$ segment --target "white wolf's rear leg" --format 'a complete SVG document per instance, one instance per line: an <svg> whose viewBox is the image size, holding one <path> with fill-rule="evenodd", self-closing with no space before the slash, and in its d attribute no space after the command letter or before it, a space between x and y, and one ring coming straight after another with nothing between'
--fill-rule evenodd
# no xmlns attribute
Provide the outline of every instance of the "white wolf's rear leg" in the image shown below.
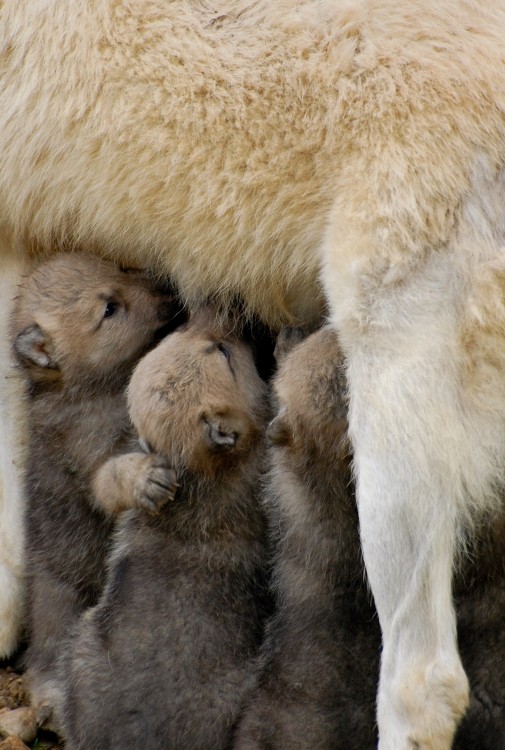
<svg viewBox="0 0 505 750"><path fill-rule="evenodd" d="M387 280L363 274L356 285L354 316L352 295L345 297L346 289L339 287L343 304L339 309L339 297L328 283L328 296L334 307L334 317L347 353L350 396L350 429L355 455L358 506L364 559L383 634L383 649L378 700L379 750L450 750L454 732L468 704L468 682L458 655L451 583L458 520L465 503L463 468L470 457L460 378L460 356L458 334L458 290L450 260L435 256L390 285Z"/></svg>
<svg viewBox="0 0 505 750"><path fill-rule="evenodd" d="M7 237L0 235L0 658L7 657L15 650L21 630L24 598L23 581L24 565L23 498L21 479L26 441L26 425L22 383L12 363L8 330L10 312L17 285L22 274L28 267L27 253L20 247L12 247Z"/></svg>
<svg viewBox="0 0 505 750"><path fill-rule="evenodd" d="M383 649L378 706L380 750L450 750L455 729L467 706L468 686L456 647L455 620L451 596L451 581L455 543L459 487L456 466L461 440L455 395L441 361L435 367L432 359L438 355L428 348L416 355L407 352L399 340L398 352L391 351L385 356L380 343L374 357L373 346L350 355L351 411L351 432L355 449L358 501L363 553L383 632ZM411 331L412 340L422 340L423 332Z"/></svg>

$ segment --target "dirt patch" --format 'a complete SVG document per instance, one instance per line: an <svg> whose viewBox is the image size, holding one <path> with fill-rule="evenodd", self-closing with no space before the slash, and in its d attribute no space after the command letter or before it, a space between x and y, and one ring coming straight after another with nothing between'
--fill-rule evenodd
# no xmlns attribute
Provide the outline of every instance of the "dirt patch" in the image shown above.
<svg viewBox="0 0 505 750"><path fill-rule="evenodd" d="M0 668L0 708L5 708L14 709L23 706L28 706L29 702L27 693L22 675L17 672L11 667L8 666L4 668Z"/></svg>
<svg viewBox="0 0 505 750"><path fill-rule="evenodd" d="M11 710L25 706L29 706L29 700L28 693L23 675L12 666L7 665L0 668L0 710L6 708ZM33 750L63 750L63 746L55 736L40 729L33 743L29 747ZM2 737L0 737L0 747L3 747ZM27 747L20 742L19 747Z"/></svg>

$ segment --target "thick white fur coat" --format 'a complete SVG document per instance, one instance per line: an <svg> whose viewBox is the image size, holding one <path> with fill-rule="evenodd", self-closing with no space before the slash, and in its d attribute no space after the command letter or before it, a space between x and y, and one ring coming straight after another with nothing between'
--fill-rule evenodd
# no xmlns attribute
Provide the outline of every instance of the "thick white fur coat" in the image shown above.
<svg viewBox="0 0 505 750"><path fill-rule="evenodd" d="M5 290L30 256L75 245L132 264L150 266L175 279L189 303L211 295L226 302L237 296L271 325L320 317L326 302L348 357L351 432L354 444L363 553L383 632L384 646L378 705L381 750L447 750L467 700L467 682L457 654L451 598L451 572L459 540L475 515L497 506L505 462L505 0L407 0L217 0L87 0L4 0L0 4L0 224L2 228L2 370L9 368L5 321L9 304ZM17 441L6 430L17 394L1 391L2 455L1 537L19 540L12 558L12 581L17 581L20 560L19 491L9 463ZM11 650L19 620L15 606L10 620L0 590L0 652Z"/></svg>

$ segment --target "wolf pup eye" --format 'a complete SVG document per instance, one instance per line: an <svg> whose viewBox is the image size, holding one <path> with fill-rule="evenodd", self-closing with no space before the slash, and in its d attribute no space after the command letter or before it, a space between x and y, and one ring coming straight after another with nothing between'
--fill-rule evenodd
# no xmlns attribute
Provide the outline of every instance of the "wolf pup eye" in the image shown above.
<svg viewBox="0 0 505 750"><path fill-rule="evenodd" d="M105 318L109 318L113 316L117 311L120 305L116 302L108 302L105 307L103 317Z"/></svg>
<svg viewBox="0 0 505 750"><path fill-rule="evenodd" d="M218 350L225 356L228 362L229 362L231 356L229 351L220 341L217 345Z"/></svg>

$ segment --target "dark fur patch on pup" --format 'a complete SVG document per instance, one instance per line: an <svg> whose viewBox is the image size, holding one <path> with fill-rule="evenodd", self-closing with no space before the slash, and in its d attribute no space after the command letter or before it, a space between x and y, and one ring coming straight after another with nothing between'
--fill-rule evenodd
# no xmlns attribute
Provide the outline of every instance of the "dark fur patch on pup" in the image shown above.
<svg viewBox="0 0 505 750"><path fill-rule="evenodd" d="M470 683L470 705L458 729L452 750L495 750L505 747L505 564L505 514L503 510L499 515L486 519L475 531L468 547L466 558L455 576L454 593L458 632L458 644L462 662Z"/></svg>

